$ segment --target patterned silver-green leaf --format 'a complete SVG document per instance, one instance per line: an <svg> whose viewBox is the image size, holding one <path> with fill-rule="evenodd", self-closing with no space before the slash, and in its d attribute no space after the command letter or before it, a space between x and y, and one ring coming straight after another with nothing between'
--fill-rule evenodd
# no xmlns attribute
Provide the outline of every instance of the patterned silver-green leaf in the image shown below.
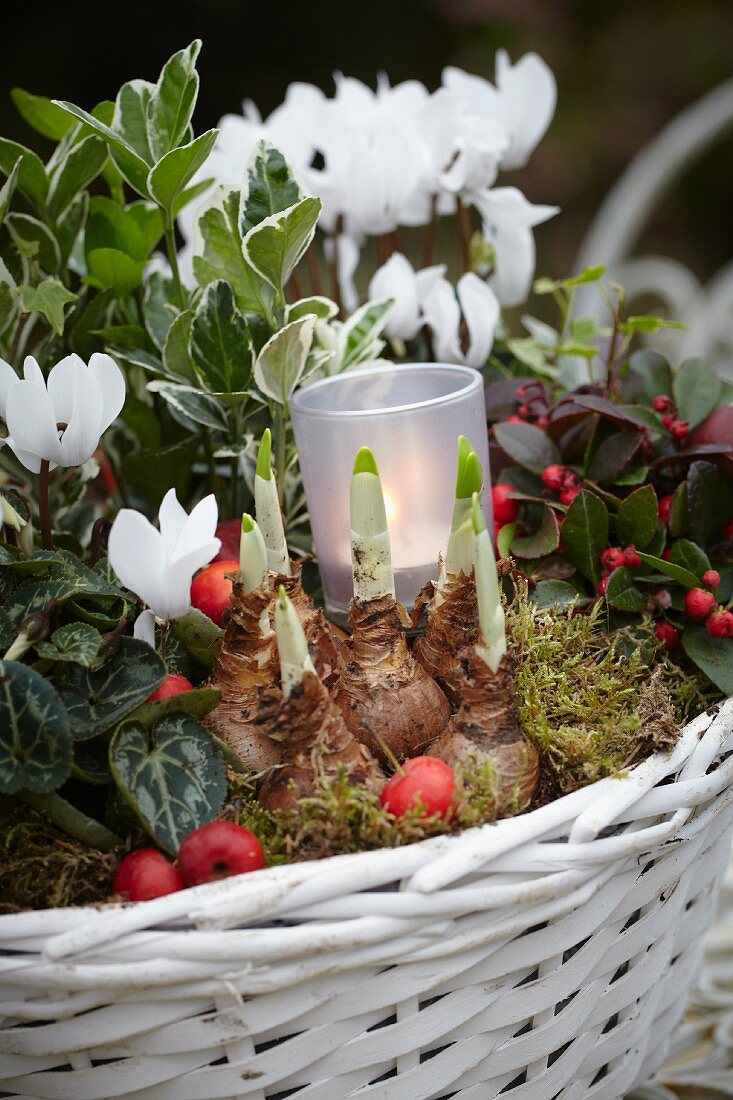
<svg viewBox="0 0 733 1100"><path fill-rule="evenodd" d="M226 795L226 768L209 734L195 718L187 714L177 713L164 718L151 730L135 720L120 725L110 744L110 763L115 780L153 838L171 854L177 853L180 843L190 832L214 818L223 806Z"/></svg>
<svg viewBox="0 0 733 1100"><path fill-rule="evenodd" d="M182 711L198 718L202 717L217 706L221 698L221 693L217 688L204 687L186 691L176 696L144 702L134 713L131 717L147 726L151 725L171 713ZM167 665L170 669L170 659Z"/></svg>
<svg viewBox="0 0 733 1100"><path fill-rule="evenodd" d="M69 775L72 761L72 745L66 713L50 683L29 667L15 661L0 661L0 792L10 794L25 789L38 792L50 792L62 785Z"/></svg>
<svg viewBox="0 0 733 1100"><path fill-rule="evenodd" d="M56 630L47 641L38 643L35 648L39 656L50 660L74 663L87 667L91 665L96 657L102 642L101 634L93 626L83 623L68 623Z"/></svg>
<svg viewBox="0 0 733 1100"><path fill-rule="evenodd" d="M123 637L114 656L99 669L92 670L76 665L70 667L67 683L58 690L67 712L74 740L84 741L112 729L146 699L164 679L166 672L164 663L160 657L147 643L133 638Z"/></svg>

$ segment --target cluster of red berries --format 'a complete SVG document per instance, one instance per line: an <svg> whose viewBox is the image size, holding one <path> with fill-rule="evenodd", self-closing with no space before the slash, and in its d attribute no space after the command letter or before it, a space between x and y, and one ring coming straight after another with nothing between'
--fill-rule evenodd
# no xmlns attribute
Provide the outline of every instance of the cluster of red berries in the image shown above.
<svg viewBox="0 0 733 1100"><path fill-rule="evenodd" d="M548 465L542 472L541 479L544 485L552 491L559 492L559 499L562 504L569 505L581 491L580 479L577 473L568 467L557 465Z"/></svg>
<svg viewBox="0 0 733 1100"><path fill-rule="evenodd" d="M623 567L634 569L642 566L642 560L634 545L625 548L617 547L606 548L600 555L600 560L603 572L602 577L597 586L597 591L601 596L605 596L608 580L614 570Z"/></svg>
<svg viewBox="0 0 733 1100"><path fill-rule="evenodd" d="M733 637L733 613L718 606L715 596L710 589L716 589L720 583L720 576L717 571L710 569L703 574L702 581L706 589L696 587L688 590L685 596L685 610L689 618L699 621L705 621L706 629L710 636L716 638Z"/></svg>
<svg viewBox="0 0 733 1100"><path fill-rule="evenodd" d="M231 821L212 821L192 832L181 845L176 866L158 850L149 848L135 850L123 858L116 871L113 884L114 893L135 902L151 900L192 886L263 868L265 864L264 851L258 838L248 830Z"/></svg>
<svg viewBox="0 0 733 1100"><path fill-rule="evenodd" d="M671 398L664 395L658 395L653 400L652 405L655 411L660 414L662 423L674 438L681 442L685 440L689 433L689 426L687 422L679 418L678 413Z"/></svg>
<svg viewBox="0 0 733 1100"><path fill-rule="evenodd" d="M515 414L507 418L509 422L527 422L533 420L537 428L544 429L549 426L549 404L544 384L538 380L533 380L522 384L516 388L516 396L520 403Z"/></svg>

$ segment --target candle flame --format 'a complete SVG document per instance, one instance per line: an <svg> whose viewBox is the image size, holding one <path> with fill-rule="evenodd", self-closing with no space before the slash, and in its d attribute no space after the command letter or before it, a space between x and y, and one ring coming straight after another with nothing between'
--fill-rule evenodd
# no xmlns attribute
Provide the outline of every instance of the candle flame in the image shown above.
<svg viewBox="0 0 733 1100"><path fill-rule="evenodd" d="M388 524L392 524L397 512L396 506L390 493L385 490L384 489L383 494L385 508L385 512Z"/></svg>

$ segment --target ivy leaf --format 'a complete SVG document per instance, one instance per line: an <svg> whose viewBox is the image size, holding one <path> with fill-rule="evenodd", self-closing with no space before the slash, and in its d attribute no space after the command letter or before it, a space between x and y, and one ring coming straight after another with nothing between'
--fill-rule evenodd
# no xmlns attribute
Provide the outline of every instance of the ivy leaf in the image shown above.
<svg viewBox="0 0 733 1100"><path fill-rule="evenodd" d="M78 193L86 188L98 175L106 162L108 154L106 143L96 135L89 135L72 147L55 172L47 196L47 212L54 219L58 219Z"/></svg>
<svg viewBox="0 0 733 1100"><path fill-rule="evenodd" d="M536 474L541 474L547 465L562 464L562 456L554 443L543 431L528 424L502 422L494 425L494 436L500 447L521 466Z"/></svg>
<svg viewBox="0 0 733 1100"><path fill-rule="evenodd" d="M312 314L287 325L274 335L261 350L254 367L254 374L257 385L262 393L282 406L287 407L290 397L297 386L303 373L311 346L316 319Z"/></svg>
<svg viewBox="0 0 733 1100"><path fill-rule="evenodd" d="M248 326L245 317L237 308L231 286L226 281L217 281L208 285L198 304L191 327L190 338L190 354L208 386L213 391L231 392L245 390L251 381L252 365L252 352Z"/></svg>
<svg viewBox="0 0 733 1100"><path fill-rule="evenodd" d="M165 664L157 653L146 643L134 638L123 637L114 656L99 669L89 670L73 664L69 670L68 680L60 689L60 695L65 705L75 740L84 741L112 729L146 699L163 680L166 674Z"/></svg>
<svg viewBox="0 0 733 1100"><path fill-rule="evenodd" d="M308 197L285 210L270 216L249 231L242 242L242 249L244 257L251 267L263 277L278 295L312 241L322 206L321 200L314 197Z"/></svg>
<svg viewBox="0 0 733 1100"><path fill-rule="evenodd" d="M553 510L545 505L542 510L542 518L538 529L529 536L513 539L511 546L511 553L518 557L533 559L543 557L555 551L559 544L559 526L557 518Z"/></svg>
<svg viewBox="0 0 733 1100"><path fill-rule="evenodd" d="M171 150L151 169L147 182L147 189L151 196L166 210L171 212L175 202L191 179L208 158L216 142L219 130L211 129L189 143Z"/></svg>
<svg viewBox="0 0 733 1100"><path fill-rule="evenodd" d="M94 627L83 623L68 623L54 631L49 640L38 643L35 647L38 656L56 661L75 663L88 668L94 661L102 643L102 636Z"/></svg>
<svg viewBox="0 0 733 1100"><path fill-rule="evenodd" d="M50 792L62 785L70 774L72 759L72 745L66 713L50 683L32 669L18 662L0 660L0 793L9 794L26 789L38 792Z"/></svg>
<svg viewBox="0 0 733 1100"><path fill-rule="evenodd" d="M60 141L74 124L73 120L68 113L58 107L47 97L33 94L19 87L11 89L11 97L16 108L28 124L44 137L56 142Z"/></svg>
<svg viewBox="0 0 733 1100"><path fill-rule="evenodd" d="M620 610L632 612L641 612L646 606L646 598L635 584L631 572L623 566L614 570L609 577L606 588L606 599L610 605Z"/></svg>
<svg viewBox="0 0 733 1100"><path fill-rule="evenodd" d="M20 165L17 178L18 188L29 202L39 210L44 206L48 190L48 180L45 167L43 163L36 153L22 145L4 138L0 138L0 170L8 177L20 159Z"/></svg>
<svg viewBox="0 0 733 1100"><path fill-rule="evenodd" d="M531 602L540 609L549 609L555 607L562 607L574 604L581 606L589 601L574 585L562 580L544 580L537 583L531 594Z"/></svg>
<svg viewBox="0 0 733 1100"><path fill-rule="evenodd" d="M151 731L138 721L126 721L115 734L110 745L110 764L117 784L151 836L172 855L176 854L182 840L191 832L217 816L224 803L226 795L226 772L222 758L215 748L211 736L194 717L183 712L164 716Z"/></svg>
<svg viewBox="0 0 733 1100"><path fill-rule="evenodd" d="M673 563L688 570L700 580L705 572L711 568L711 563L706 553L695 543L687 539L679 539L673 542L670 556Z"/></svg>
<svg viewBox="0 0 733 1100"><path fill-rule="evenodd" d="M266 141L259 141L256 146L246 172L245 184L241 194L238 222L240 234L244 237L253 228L272 215L292 207L308 196L299 184L282 153Z"/></svg>
<svg viewBox="0 0 733 1100"><path fill-rule="evenodd" d="M24 312L40 312L45 316L53 329L60 337L64 326L64 309L68 303L75 300L76 295L65 288L60 281L53 279L45 279L36 287L25 286L21 288L21 298Z"/></svg>
<svg viewBox="0 0 733 1100"><path fill-rule="evenodd" d="M601 575L600 554L608 544L609 516L606 506L598 497L587 491L583 491L571 502L562 526L562 542L567 554L580 573L594 583L599 582ZM517 428L521 425L510 425Z"/></svg>
<svg viewBox="0 0 733 1100"><path fill-rule="evenodd" d="M626 546L634 545L639 549L644 549L649 544L656 530L658 521L658 503L654 488L650 485L644 485L627 496L620 505L616 518L616 529L622 544Z"/></svg>
<svg viewBox="0 0 733 1100"><path fill-rule="evenodd" d="M147 126L150 150L154 160L158 161L168 152L180 145L188 129L198 95L199 79L196 69L196 61L202 45L201 40L196 39L186 48L173 55L163 67L157 84L151 94L147 112Z"/></svg>
<svg viewBox="0 0 733 1100"><path fill-rule="evenodd" d="M682 634L683 647L688 656L702 671L726 696L733 695L733 638L712 638L703 626L688 624Z"/></svg>
<svg viewBox="0 0 733 1100"><path fill-rule="evenodd" d="M692 359L683 363L674 378L673 391L680 418L686 421L692 430L709 416L719 403L722 392L722 383L712 365L697 359Z"/></svg>

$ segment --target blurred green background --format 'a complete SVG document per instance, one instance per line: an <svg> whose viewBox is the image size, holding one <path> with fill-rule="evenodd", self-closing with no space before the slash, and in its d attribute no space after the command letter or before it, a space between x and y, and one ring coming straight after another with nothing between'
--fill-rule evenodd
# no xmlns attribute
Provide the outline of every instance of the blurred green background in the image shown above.
<svg viewBox="0 0 733 1100"><path fill-rule="evenodd" d="M514 60L529 49L539 52L557 75L560 103L551 129L526 169L504 176L502 182L515 183L534 201L560 204L564 213L538 230L538 272L565 275L606 192L629 161L677 112L733 73L733 3L729 0L352 0L282 0L274 4L244 0L180 0L176 3L71 0L61 3L30 2L5 11L0 46L0 133L21 141L38 142L15 112L7 92L15 85L89 106L112 96L123 81L138 75L154 80L164 59L195 36L204 38L200 64L202 87L195 121L199 133L250 96L265 114L280 102L291 79L311 81L330 91L334 69L372 82L381 69L395 82L412 76L435 88L443 65L453 64L492 78L495 49L504 45ZM649 249L677 257L704 280L733 255L732 205L733 133L700 161L662 205L643 242Z"/></svg>

